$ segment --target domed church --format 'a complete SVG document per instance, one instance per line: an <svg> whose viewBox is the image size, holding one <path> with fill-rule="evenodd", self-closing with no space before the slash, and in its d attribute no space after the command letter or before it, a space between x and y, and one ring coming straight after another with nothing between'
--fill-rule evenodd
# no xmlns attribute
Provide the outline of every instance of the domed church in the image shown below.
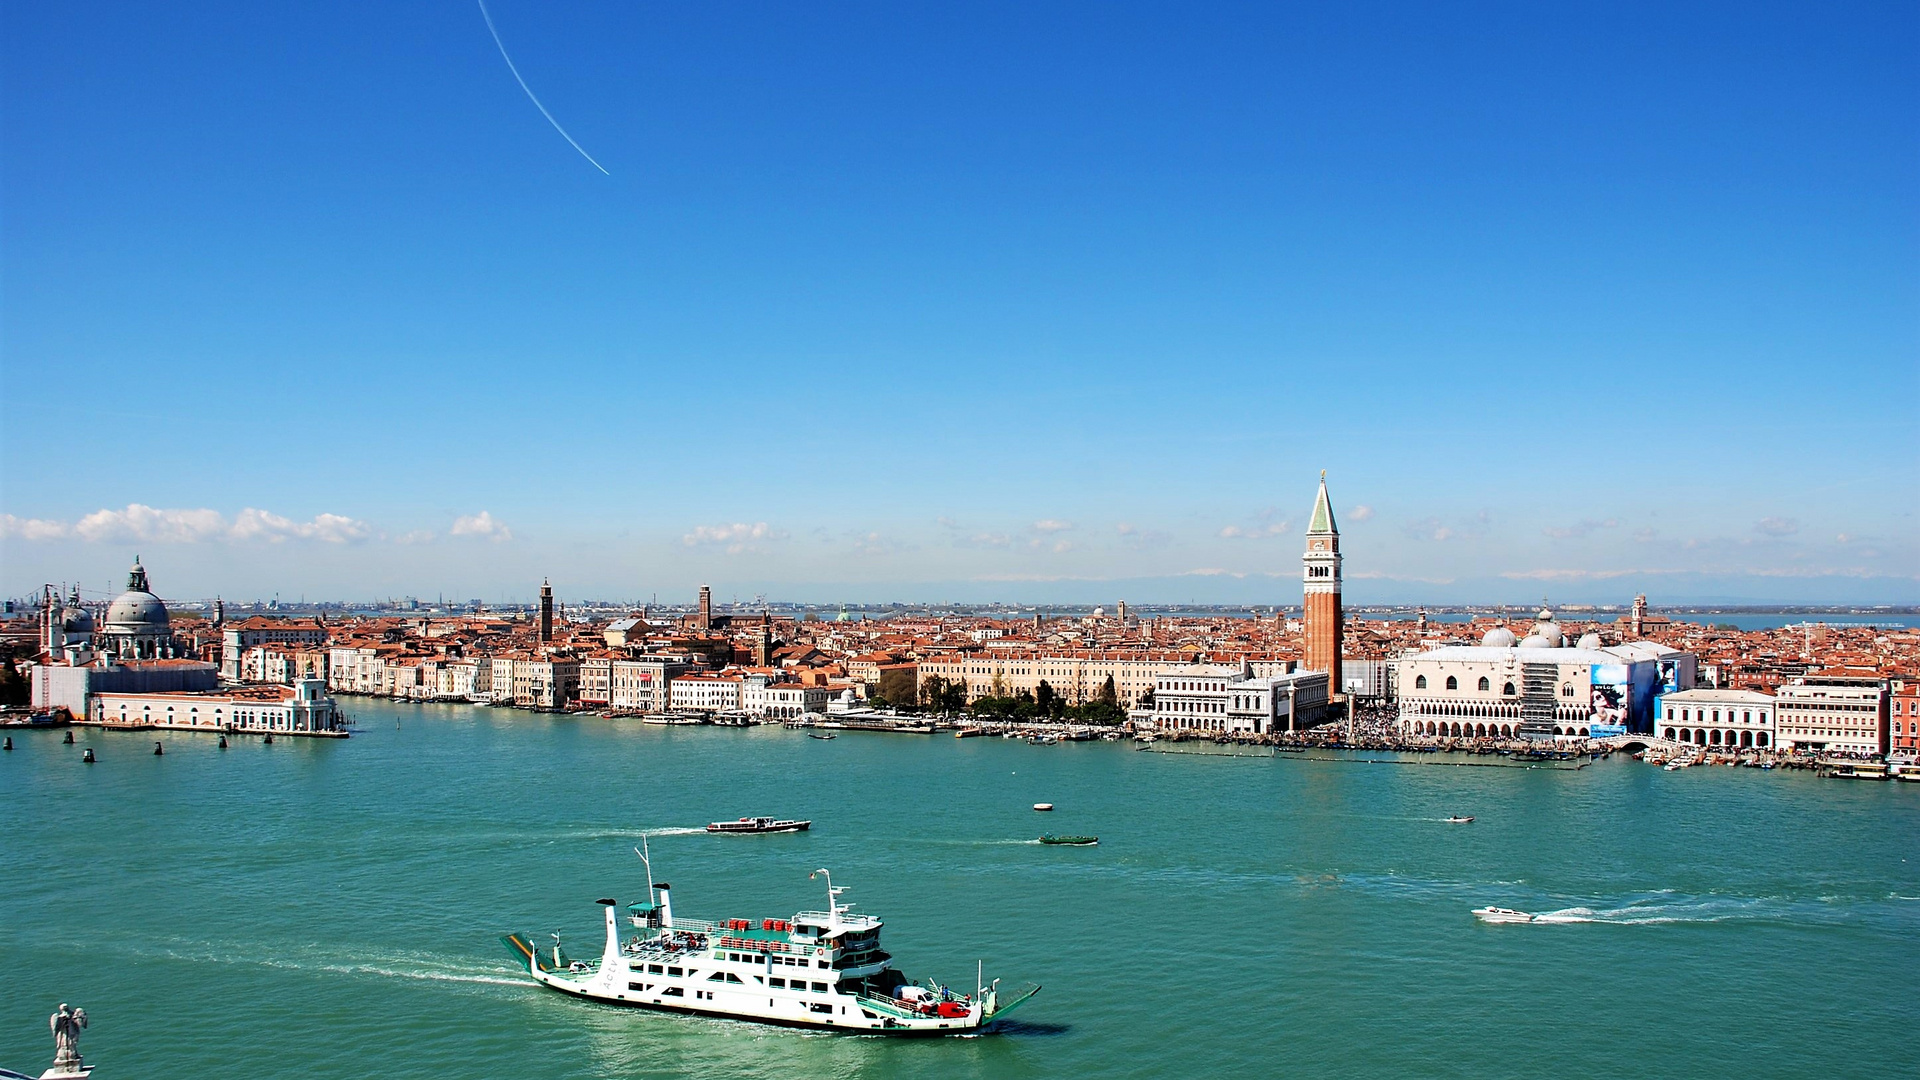
<svg viewBox="0 0 1920 1080"><path fill-rule="evenodd" d="M146 570L137 558L129 573L127 590L114 599L108 608L104 623L97 632L98 652L118 660L138 660L172 658L180 655L172 630L168 612L163 602L150 591Z"/></svg>

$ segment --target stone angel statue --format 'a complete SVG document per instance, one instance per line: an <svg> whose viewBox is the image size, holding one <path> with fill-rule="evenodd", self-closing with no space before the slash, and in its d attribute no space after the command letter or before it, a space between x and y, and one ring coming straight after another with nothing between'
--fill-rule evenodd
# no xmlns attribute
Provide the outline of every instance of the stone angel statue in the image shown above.
<svg viewBox="0 0 1920 1080"><path fill-rule="evenodd" d="M89 1025L84 1009L70 1009L66 1003L61 1003L57 1011L50 1018L50 1026L56 1045L55 1067L76 1066L83 1060L78 1049L79 1033Z"/></svg>

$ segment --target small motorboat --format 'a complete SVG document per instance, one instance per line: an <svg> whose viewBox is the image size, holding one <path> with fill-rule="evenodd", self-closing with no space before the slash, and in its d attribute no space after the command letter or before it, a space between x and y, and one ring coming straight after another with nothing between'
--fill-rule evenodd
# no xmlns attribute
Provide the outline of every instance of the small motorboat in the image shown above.
<svg viewBox="0 0 1920 1080"><path fill-rule="evenodd" d="M1054 808L1054 804L1048 802L1043 803L1034 803L1032 809L1039 812L1051 812Z"/></svg>
<svg viewBox="0 0 1920 1080"><path fill-rule="evenodd" d="M743 817L734 821L710 823L706 828L709 833L770 833L806 831L810 828L811 820L784 820L767 817Z"/></svg>
<svg viewBox="0 0 1920 1080"><path fill-rule="evenodd" d="M823 741L836 739L838 737L836 733L830 732L821 733L809 731L807 736L810 738Z"/></svg>
<svg viewBox="0 0 1920 1080"><path fill-rule="evenodd" d="M1098 837L1092 836L1059 836L1048 834L1043 834L1038 839L1040 844L1047 845L1076 846L1093 846L1099 843Z"/></svg>
<svg viewBox="0 0 1920 1080"><path fill-rule="evenodd" d="M1471 823L1476 819L1472 816L1461 816L1456 815L1445 818L1446 823Z"/></svg>
<svg viewBox="0 0 1920 1080"><path fill-rule="evenodd" d="M1504 907L1490 906L1475 909L1471 912L1481 921L1489 923L1532 923L1536 917L1532 914Z"/></svg>

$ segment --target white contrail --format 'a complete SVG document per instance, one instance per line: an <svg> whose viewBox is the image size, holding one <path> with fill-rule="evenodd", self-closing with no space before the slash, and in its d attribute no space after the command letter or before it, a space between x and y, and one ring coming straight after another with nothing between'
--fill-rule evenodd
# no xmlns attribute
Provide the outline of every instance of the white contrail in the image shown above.
<svg viewBox="0 0 1920 1080"><path fill-rule="evenodd" d="M535 106L565 140L598 170L610 176L609 172L587 153L565 130L540 101L517 70L500 37L484 1L477 0L481 12L496 45L514 77Z"/></svg>

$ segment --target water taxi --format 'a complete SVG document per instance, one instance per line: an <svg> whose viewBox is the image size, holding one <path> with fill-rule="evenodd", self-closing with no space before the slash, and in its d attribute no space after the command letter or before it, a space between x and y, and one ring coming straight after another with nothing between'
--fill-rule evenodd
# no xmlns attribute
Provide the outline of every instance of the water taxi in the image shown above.
<svg viewBox="0 0 1920 1080"><path fill-rule="evenodd" d="M1031 998L1041 988L1033 983L1003 994L998 978L987 984L979 971L973 993L961 993L930 979L917 984L898 972L880 943L881 919L851 912L825 869L809 876L826 879L828 904L826 911L802 911L788 919L691 920L675 917L668 883L652 883L649 863L649 901L627 905L628 919L639 933L624 935L615 899L601 899L607 936L599 960L568 959L556 936L551 950L537 948L527 936L513 933L501 939L534 982L569 995L612 1004L829 1031L893 1035L953 1035L981 1030Z"/></svg>
<svg viewBox="0 0 1920 1080"><path fill-rule="evenodd" d="M1482 922L1493 923L1532 923L1535 919L1535 915L1509 908L1489 906L1473 909L1472 913Z"/></svg>
<svg viewBox="0 0 1920 1080"><path fill-rule="evenodd" d="M708 833L769 833L805 831L810 830L811 820L785 820L768 817L743 817L734 821L712 822L705 828Z"/></svg>
<svg viewBox="0 0 1920 1080"><path fill-rule="evenodd" d="M1471 823L1476 819L1472 816L1462 816L1454 815L1444 819L1448 823Z"/></svg>
<svg viewBox="0 0 1920 1080"><path fill-rule="evenodd" d="M1088 846L1098 845L1099 841L1096 836L1067 836L1044 834L1037 839L1043 845Z"/></svg>

